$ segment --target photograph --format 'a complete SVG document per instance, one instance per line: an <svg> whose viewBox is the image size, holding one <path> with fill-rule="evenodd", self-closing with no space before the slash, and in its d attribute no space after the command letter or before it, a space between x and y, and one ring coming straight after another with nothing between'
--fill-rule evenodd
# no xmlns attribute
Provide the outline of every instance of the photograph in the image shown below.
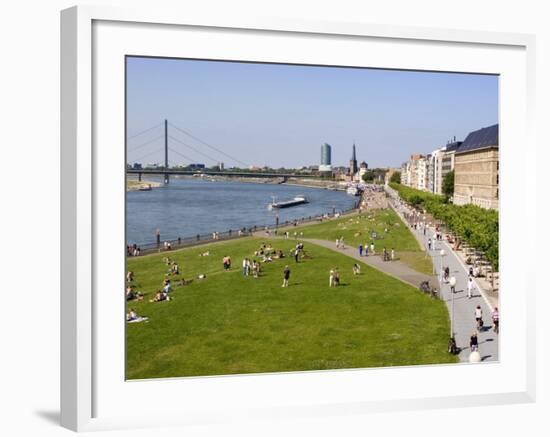
<svg viewBox="0 0 550 437"><path fill-rule="evenodd" d="M125 56L125 239L126 243L125 300L125 374L127 380L377 368L499 362L499 75L468 72L421 71L342 66L247 62L239 60L186 59L129 55Z"/></svg>

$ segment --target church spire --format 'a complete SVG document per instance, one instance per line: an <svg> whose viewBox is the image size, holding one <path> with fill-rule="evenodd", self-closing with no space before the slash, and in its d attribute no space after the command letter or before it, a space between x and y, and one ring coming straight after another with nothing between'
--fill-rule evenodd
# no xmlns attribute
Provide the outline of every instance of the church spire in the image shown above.
<svg viewBox="0 0 550 437"><path fill-rule="evenodd" d="M352 156L350 160L350 168L349 166L350 175L354 176L356 172L357 174L358 169L356 155L356 150L355 141L353 144L352 152Z"/></svg>

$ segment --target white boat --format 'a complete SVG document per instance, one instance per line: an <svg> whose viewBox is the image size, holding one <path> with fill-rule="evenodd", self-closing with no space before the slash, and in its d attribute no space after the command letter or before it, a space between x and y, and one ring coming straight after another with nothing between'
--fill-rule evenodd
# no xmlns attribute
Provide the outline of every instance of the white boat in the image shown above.
<svg viewBox="0 0 550 437"><path fill-rule="evenodd" d="M273 198L273 202L268 205L269 210L270 209L276 209L285 208L298 205L301 204L308 203L308 201L305 196L301 195L297 195L292 199L284 201L278 202L276 202L274 196Z"/></svg>
<svg viewBox="0 0 550 437"><path fill-rule="evenodd" d="M357 185L351 185L346 189L347 194L354 196L358 196L360 195L362 191L360 189Z"/></svg>

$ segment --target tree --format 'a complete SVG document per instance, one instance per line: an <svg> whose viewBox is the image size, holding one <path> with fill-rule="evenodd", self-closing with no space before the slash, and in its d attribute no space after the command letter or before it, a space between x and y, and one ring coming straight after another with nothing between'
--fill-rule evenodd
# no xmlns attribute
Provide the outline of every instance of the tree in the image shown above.
<svg viewBox="0 0 550 437"><path fill-rule="evenodd" d="M453 196L454 192L454 170L453 170L448 173L445 176L443 180L442 187L442 191L443 193L446 197L448 199Z"/></svg>
<svg viewBox="0 0 550 437"><path fill-rule="evenodd" d="M365 183L372 183L374 180L375 176L375 172L372 170L367 170L363 176L362 178Z"/></svg>
<svg viewBox="0 0 550 437"><path fill-rule="evenodd" d="M397 183L401 183L401 172L396 171L396 172L393 173L390 178L390 182Z"/></svg>

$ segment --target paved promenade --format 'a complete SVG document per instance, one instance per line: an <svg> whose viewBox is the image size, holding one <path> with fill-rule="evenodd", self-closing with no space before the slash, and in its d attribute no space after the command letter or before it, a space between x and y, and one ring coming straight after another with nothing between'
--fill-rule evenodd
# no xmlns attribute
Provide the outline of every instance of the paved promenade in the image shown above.
<svg viewBox="0 0 550 437"><path fill-rule="evenodd" d="M444 241L435 241L433 228L428 226L425 233L422 227L416 230L411 229L421 245L427 250L429 237L432 241L432 250L428 251L437 272L441 271L442 266L449 267L450 275L456 277L456 283L454 297L451 292L449 284L442 282L441 287L441 296L447 304L451 318L453 322L456 342L461 351L459 356L462 361L467 361L470 353L469 346L470 335L475 331L475 306L480 305L483 312L484 327L481 333L478 333L479 351L483 361L498 361L498 335L491 330L492 325L491 314L493 309L488 298L477 284L474 288L472 299L467 298L467 283L468 273L466 267L448 244ZM412 212L396 199L391 205L405 222L403 212ZM439 254L444 250L444 255Z"/></svg>

